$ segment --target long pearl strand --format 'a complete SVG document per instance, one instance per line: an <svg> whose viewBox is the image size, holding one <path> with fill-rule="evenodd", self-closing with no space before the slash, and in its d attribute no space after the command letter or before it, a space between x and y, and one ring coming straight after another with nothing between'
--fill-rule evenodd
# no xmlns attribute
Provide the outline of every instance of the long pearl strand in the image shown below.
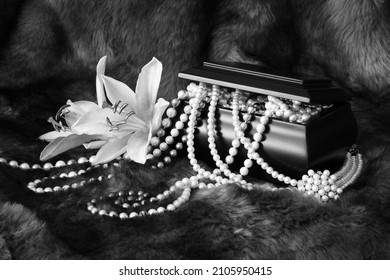
<svg viewBox="0 0 390 280"><path fill-rule="evenodd" d="M132 190L128 191L121 191L109 194L107 198L114 199L117 207L123 209L120 211L116 211L103 208L98 206L97 202L103 202L106 197L101 197L97 199L93 199L87 203L87 209L93 214L97 214L102 216L117 217L121 219L133 218L148 215L152 215L174 210L188 200L190 196L190 189L183 189L181 194L174 200L165 207L161 206L165 201L174 196L176 192L180 189L177 184L162 193L152 196L142 191L136 193ZM86 175L88 171L102 167L107 170L110 164L105 164L87 167L94 160L95 156L91 156L88 160L86 157L80 157L77 161L71 160L66 163L61 160L57 161L54 165L50 163L46 163L42 166L38 164L34 164L32 169L29 164L25 163L20 164L14 160L8 162L5 158L0 158L0 163L5 164L13 168L17 168L22 170L37 169L41 169L45 171L59 170L68 166L80 166L79 171L71 171L68 173L60 172L56 175L46 176L41 179L36 179L27 184L28 189L38 194L67 191L84 187L94 182L101 182L105 180L110 180L114 179L114 174L110 173L105 175L101 175L95 178L84 179L77 181L77 176ZM61 179L71 179L74 183L66 183L62 185L58 182L54 187L42 186L51 181L59 180L61 183ZM156 209L152 208L146 210L138 211L144 205L153 203L157 205ZM120 166L118 162L112 164L115 168ZM122 203L117 203L122 199ZM123 159L118 157L117 160Z"/></svg>
<svg viewBox="0 0 390 280"><path fill-rule="evenodd" d="M240 121L240 97L245 94L237 90L232 93L231 108L235 138L224 163L221 158L216 147L216 121L215 114L221 93L227 93L218 86L212 86L211 91L203 82L197 86L191 82L186 91L179 91L178 98L171 100L171 106L166 113L166 118L162 120L162 127L152 139L149 148L148 160L159 159L165 152L170 154L151 168L162 168L172 160L184 146L183 142L187 144L188 158L196 175L179 180L162 193L152 196L142 191L136 193L132 190L111 193L105 198L94 199L87 203L87 208L92 214L127 219L173 211L188 201L193 188L213 188L228 183L238 183L241 187L249 190L253 190L253 184L243 179L254 164L258 164L265 172L286 185L288 189L296 189L308 195L313 195L326 203L330 199L338 199L343 190L355 181L362 171L363 163L361 154L353 148L347 155L342 168L334 174L330 174L329 170L319 171L310 170L299 180L293 179L273 169L260 155L257 151L260 147L266 127L273 117L283 118L291 122L306 122L310 119L309 114L316 116L321 111L320 107L307 108L301 112L298 105L292 101L293 108L288 107L282 100L274 97L268 97L268 101L265 105L264 115L260 117L252 140L245 136L245 131L251 120L251 114L256 111L251 105L247 109L247 113L243 115L243 122ZM82 157L77 160L70 160L66 163L60 160L53 165L49 162L43 165L35 164L31 166L27 163L20 164L14 160L8 161L0 157L0 163L24 170L37 169L48 171L55 168L59 169L66 166L82 166L80 170L67 173L61 173L29 182L26 186L32 191L38 193L49 193L79 188L93 182L114 179L113 174L77 181L75 178L84 174L94 168L102 167L106 169L108 164L85 167L93 160L94 156L89 159ZM194 143L197 120L200 116L202 110L209 101L207 120L207 132L210 152L217 167L211 172L201 168L196 158ZM238 153L238 148L242 145L247 151L247 156L237 174L233 172L228 167L234 162L234 158ZM74 183L62 185L58 184L54 188L42 186L49 181L63 178L73 179ZM99 206L106 198L115 200L115 205L122 210L116 211ZM183 113L177 118L177 108L182 101L188 99L188 105L184 106ZM141 207L148 204L156 204L156 209L152 208L140 211ZM175 141L187 124L186 135L182 136L181 141ZM181 194L171 202L166 203L180 190ZM114 162L113 166L119 166L119 162ZM125 153L122 159L129 159ZM169 135L165 132L170 129ZM168 149L173 145L174 149ZM173 124L175 117L177 121Z"/></svg>

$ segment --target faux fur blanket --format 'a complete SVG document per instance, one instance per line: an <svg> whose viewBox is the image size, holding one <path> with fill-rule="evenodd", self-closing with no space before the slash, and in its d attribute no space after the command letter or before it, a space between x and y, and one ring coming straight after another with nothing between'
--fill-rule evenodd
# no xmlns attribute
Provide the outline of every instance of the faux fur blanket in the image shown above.
<svg viewBox="0 0 390 280"><path fill-rule="evenodd" d="M133 89L140 68L154 56L163 62L164 70L159 95L169 100L186 85L177 78L177 73L206 60L247 62L330 77L353 94L353 109L359 128L357 143L364 157L363 175L342 194L340 200L324 204L311 197L289 190L273 191L260 188L268 183L257 180L255 190L247 191L234 184L194 191L189 202L173 212L123 221L90 214L85 204L93 198L120 190L142 190L157 193L192 171L187 159L183 158L160 170L151 170L149 166L123 161L119 167L95 168L88 176L98 176L113 172L115 180L91 183L82 188L57 193L37 194L26 188L27 183L48 174L41 170L22 170L0 163L0 258L6 259L390 259L390 131L390 98L388 92L390 68L390 26L389 21L390 1L337 0L315 1L304 0L186 1L165 0L157 1L135 0L90 1L72 0L7 0L0 3L0 158L33 164L38 161L40 151L46 145L36 138L52 128L46 121L68 100L95 100L95 67L100 57L108 54L107 74L126 83ZM92 155L82 147L54 158L52 162ZM63 167L63 172L69 172L72 167Z"/></svg>

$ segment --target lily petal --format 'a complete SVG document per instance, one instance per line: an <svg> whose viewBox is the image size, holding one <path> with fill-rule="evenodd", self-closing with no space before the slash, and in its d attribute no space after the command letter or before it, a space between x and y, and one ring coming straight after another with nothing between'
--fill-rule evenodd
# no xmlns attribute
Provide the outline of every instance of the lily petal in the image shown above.
<svg viewBox="0 0 390 280"><path fill-rule="evenodd" d="M78 134L100 134L104 135L117 136L119 137L129 133L129 130L145 130L145 123L141 120L135 116L131 116L128 120L125 125L121 126L118 130L112 130L107 121L108 117L112 124L123 121L123 116L118 114L113 113L112 109L107 108L105 109L100 109L99 111L95 111L89 112L85 114L71 127L72 131Z"/></svg>
<svg viewBox="0 0 390 280"><path fill-rule="evenodd" d="M101 78L104 84L106 93L108 98L112 105L119 101L129 104L128 105L127 109L126 107L127 112L136 110L135 109L136 99L135 94L127 85L122 82L119 81L107 76L102 75Z"/></svg>
<svg viewBox="0 0 390 280"><path fill-rule="evenodd" d="M100 108L96 103L89 101L79 101L73 102L70 100L68 100L67 105L69 105L68 109L67 107L68 113L66 113L64 117L68 127L70 127L84 114L90 111L99 110Z"/></svg>
<svg viewBox="0 0 390 280"><path fill-rule="evenodd" d="M103 81L101 77L105 72L107 56L104 56L99 60L96 71L97 72L96 79L96 84L97 100L99 107L102 107L103 106L103 102L106 101L105 93L104 89L104 85Z"/></svg>
<svg viewBox="0 0 390 280"><path fill-rule="evenodd" d="M169 102L162 98L159 98L157 102L154 107L153 117L152 122L152 131L153 135L161 126L162 118L162 116L166 110L169 105Z"/></svg>
<svg viewBox="0 0 390 280"><path fill-rule="evenodd" d="M128 140L128 137L124 137L120 138L113 138L108 141L98 152L96 155L95 159L93 160L92 165L108 162L125 153L126 151L126 144Z"/></svg>
<svg viewBox="0 0 390 280"><path fill-rule="evenodd" d="M45 161L55 156L68 150L76 147L81 145L82 144L90 141L96 138L98 136L94 135L88 135L82 134L84 135L71 134L70 136L57 138L47 145L41 153L40 155L40 159L41 161Z"/></svg>
<svg viewBox="0 0 390 280"><path fill-rule="evenodd" d="M146 121L150 121L152 118L153 110L157 97L158 90L160 83L162 71L162 63L155 58L153 58L148 64L143 67L137 81L136 90L136 99L137 103L136 108L136 113L142 120Z"/></svg>
<svg viewBox="0 0 390 280"><path fill-rule="evenodd" d="M146 160L147 148L149 144L152 134L151 123L150 125L149 134L144 131L137 131L131 135L127 143L127 152L130 158L131 159L136 162L141 164L145 164Z"/></svg>
<svg viewBox="0 0 390 280"><path fill-rule="evenodd" d="M98 149L105 145L105 144L109 142L106 140L99 140L95 141L92 141L86 144L83 144L83 146L87 149Z"/></svg>
<svg viewBox="0 0 390 280"><path fill-rule="evenodd" d="M40 140L50 141L50 142L57 138L61 137L65 137L70 135L74 133L70 131L52 131L47 133L46 133L40 136L39 137Z"/></svg>
<svg viewBox="0 0 390 280"><path fill-rule="evenodd" d="M71 106L67 108L69 109L68 110L76 114L80 114L79 115L86 113L90 111L97 110L100 108L96 103L90 101L86 101L84 100L72 102L71 100L68 100L66 104Z"/></svg>

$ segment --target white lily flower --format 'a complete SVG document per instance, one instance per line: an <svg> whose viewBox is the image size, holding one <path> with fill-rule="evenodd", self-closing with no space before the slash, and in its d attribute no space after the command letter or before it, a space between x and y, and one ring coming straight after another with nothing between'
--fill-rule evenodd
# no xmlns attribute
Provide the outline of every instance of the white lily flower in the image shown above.
<svg viewBox="0 0 390 280"><path fill-rule="evenodd" d="M135 93L125 84L105 75L106 57L102 57L97 66L96 88L97 92L97 104L88 101L68 102L66 107L60 110L60 114L65 120L66 126L52 120L55 126L61 129L44 134L39 138L52 142L41 152L41 160L46 160L60 153L82 144L88 149L99 149L93 164L108 162L127 152L130 158L136 162L145 164L147 149L151 138L160 127L162 116L170 103L161 98L156 102L162 71L162 64L155 58L142 68L138 78Z"/></svg>

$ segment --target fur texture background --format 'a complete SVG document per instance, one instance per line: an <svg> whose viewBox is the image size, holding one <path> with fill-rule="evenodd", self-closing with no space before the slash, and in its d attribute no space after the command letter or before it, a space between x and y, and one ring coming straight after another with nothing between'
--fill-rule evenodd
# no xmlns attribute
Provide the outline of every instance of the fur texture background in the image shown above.
<svg viewBox="0 0 390 280"><path fill-rule="evenodd" d="M177 78L177 73L208 59L246 62L329 76L353 94L353 109L359 125L358 143L364 155L364 171L357 183L347 189L339 201L324 205L309 197L288 190L273 192L260 188L267 182L258 181L256 191L248 192L233 184L212 190L198 190L192 196L190 202L175 212L128 221L123 221L90 215L85 206L91 198L117 190L146 189L153 193L164 189L191 170L185 158L162 170L151 171L149 167L124 162L115 171L115 181L101 185L91 184L84 188L60 194L37 195L26 189L26 183L44 175L42 171L21 171L0 164L0 258L9 259L304 259L390 259L390 171L389 132L390 98L388 93L390 25L389 21L390 1L384 0L280 0L247 0L243 1L193 0L132 0L92 1L70 0L29 0L9 1L0 1L0 157L34 164L45 144L35 139L51 127L45 122L67 100L95 99L95 67L99 58L108 54L107 74L125 82L133 89L140 68L154 56L163 62L164 72L159 94L169 100L186 84ZM77 149L53 159L67 159L89 154L82 149ZM101 174L108 171L96 169L92 175Z"/></svg>

